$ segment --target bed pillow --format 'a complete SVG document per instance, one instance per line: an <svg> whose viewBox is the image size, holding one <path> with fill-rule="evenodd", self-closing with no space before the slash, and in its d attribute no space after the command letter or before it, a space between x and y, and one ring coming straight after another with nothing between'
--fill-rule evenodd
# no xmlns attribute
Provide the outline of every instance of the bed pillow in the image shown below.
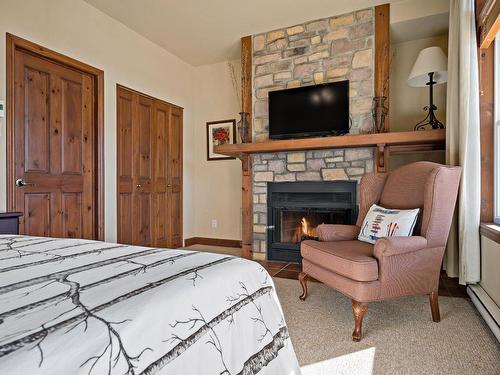
<svg viewBox="0 0 500 375"><path fill-rule="evenodd" d="M418 217L420 209L401 210L399 209L389 209L373 204L369 210L363 222L358 238L358 240L374 244L379 238L397 236L412 236Z"/></svg>

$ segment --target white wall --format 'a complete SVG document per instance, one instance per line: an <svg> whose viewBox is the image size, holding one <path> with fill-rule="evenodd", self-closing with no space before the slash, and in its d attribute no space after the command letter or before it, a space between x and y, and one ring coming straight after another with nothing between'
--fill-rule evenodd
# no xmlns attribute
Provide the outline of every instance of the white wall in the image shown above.
<svg viewBox="0 0 500 375"><path fill-rule="evenodd" d="M103 70L105 81L105 240L116 241L116 115L115 98L116 82L178 105L184 107L184 231L186 237L193 236L193 180L194 160L192 92L194 88L192 84L193 67L81 0L0 0L0 99L6 99L5 36L6 32L19 36ZM6 209L5 185L6 181L6 125L5 118L0 118L0 209Z"/></svg>
<svg viewBox="0 0 500 375"><path fill-rule="evenodd" d="M206 148L206 122L219 120L234 119L238 120L239 104L232 83L227 62L224 62L195 68L194 80L195 84L194 97L194 110L195 114L193 130L193 139L195 146L193 163L194 167L194 232L197 236L204 237L234 239L241 239L241 163L238 159L234 160L227 160L207 161ZM237 74L240 70L240 61L233 61ZM214 218L218 223L217 228L212 228L211 222Z"/></svg>

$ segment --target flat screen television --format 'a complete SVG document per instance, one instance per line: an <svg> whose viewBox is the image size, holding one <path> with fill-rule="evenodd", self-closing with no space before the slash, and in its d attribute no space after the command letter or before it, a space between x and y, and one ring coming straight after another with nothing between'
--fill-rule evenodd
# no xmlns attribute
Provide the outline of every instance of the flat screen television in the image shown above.
<svg viewBox="0 0 500 375"><path fill-rule="evenodd" d="M345 134L349 132L349 80L341 81L323 84L269 92L269 138L276 139L296 138Z"/></svg>

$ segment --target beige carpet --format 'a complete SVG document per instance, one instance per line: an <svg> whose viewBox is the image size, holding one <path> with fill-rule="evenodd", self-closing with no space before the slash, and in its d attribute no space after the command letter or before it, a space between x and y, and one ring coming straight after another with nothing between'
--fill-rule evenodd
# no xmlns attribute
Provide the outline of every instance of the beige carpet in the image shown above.
<svg viewBox="0 0 500 375"><path fill-rule="evenodd" d="M449 297L440 297L441 323L432 322L427 296L420 296L370 304L369 310L364 320L363 338L361 342L355 344L351 339L353 325L351 305L349 299L320 283L309 283L310 295L304 303L297 299L301 291L298 281L279 278L274 278L293 344L303 371L303 375L347 374L351 375L388 374L458 374L463 375L500 374L500 346L468 299Z"/></svg>

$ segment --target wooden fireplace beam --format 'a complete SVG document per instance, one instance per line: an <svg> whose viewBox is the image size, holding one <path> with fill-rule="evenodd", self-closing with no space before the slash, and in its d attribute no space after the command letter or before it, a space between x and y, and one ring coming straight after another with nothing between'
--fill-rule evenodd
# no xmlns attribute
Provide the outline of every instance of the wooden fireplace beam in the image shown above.
<svg viewBox="0 0 500 375"><path fill-rule="evenodd" d="M242 163L242 258L252 259L253 233L253 204L252 181L252 155L240 153L238 156ZM248 128L247 139L252 139L252 54L252 36L246 36L241 38L241 87L242 93L241 97L242 101L241 105L242 111L248 113Z"/></svg>
<svg viewBox="0 0 500 375"><path fill-rule="evenodd" d="M374 95L380 97L384 96L387 98L385 102L389 109L389 93L390 71L390 4L384 4L375 7L375 22L374 27L375 31L374 72ZM389 147L375 147L375 171L381 173L388 172L389 151ZM386 116L384 126L385 131L389 132L389 123L388 116Z"/></svg>

